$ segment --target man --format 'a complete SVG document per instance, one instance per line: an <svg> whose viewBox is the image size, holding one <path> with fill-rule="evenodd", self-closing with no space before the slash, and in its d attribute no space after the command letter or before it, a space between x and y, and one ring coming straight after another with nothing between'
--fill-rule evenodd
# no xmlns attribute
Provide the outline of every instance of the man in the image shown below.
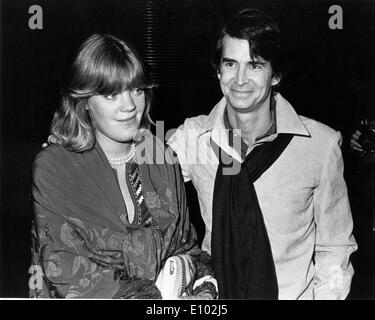
<svg viewBox="0 0 375 320"><path fill-rule="evenodd" d="M352 220L343 173L343 162L340 148L341 134L316 121L298 115L293 108L275 89L281 81L279 45L280 32L272 18L256 10L247 9L240 12L224 27L217 44L218 54L217 74L223 97L209 114L187 119L168 141L179 157L185 181L192 180L197 191L206 232L201 248L212 254L215 276L218 281L220 298L248 299L344 299L349 292L353 269L349 260L350 254L358 248L352 234Z"/></svg>

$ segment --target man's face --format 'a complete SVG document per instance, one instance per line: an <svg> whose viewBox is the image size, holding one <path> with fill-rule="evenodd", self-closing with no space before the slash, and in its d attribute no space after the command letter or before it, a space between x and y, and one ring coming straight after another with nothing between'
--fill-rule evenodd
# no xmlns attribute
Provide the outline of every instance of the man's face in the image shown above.
<svg viewBox="0 0 375 320"><path fill-rule="evenodd" d="M271 86L276 85L279 81L278 77L273 76L273 71L270 62L265 60L260 57L254 57L254 60L250 56L249 45L247 40L233 38L226 35L223 40L222 54L220 68L218 75L222 91L227 101L227 106L237 112L243 113L255 111L268 103L271 90Z"/></svg>

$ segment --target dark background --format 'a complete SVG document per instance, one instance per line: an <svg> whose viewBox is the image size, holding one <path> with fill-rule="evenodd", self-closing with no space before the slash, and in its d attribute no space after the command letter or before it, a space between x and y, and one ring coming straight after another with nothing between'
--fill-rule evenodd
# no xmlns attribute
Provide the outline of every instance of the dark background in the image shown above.
<svg viewBox="0 0 375 320"><path fill-rule="evenodd" d="M59 100L59 91L73 54L85 38L94 33L111 33L133 44L143 59L153 80L159 84L152 114L153 120L165 120L166 129L175 128L187 117L209 112L221 97L215 71L209 64L216 26L232 10L247 3L266 11L276 19L285 38L286 59L289 67L281 91L299 113L320 121L342 132L344 139L344 155L346 175L355 224L354 232L360 248L352 257L355 271L350 299L374 299L374 235L368 203L363 202L363 194L368 190L366 181L362 175L362 160L348 151L346 145L351 132L363 117L374 117L375 101L374 90L375 78L375 2L359 0L347 1L293 0L280 1L189 0L2 0L1 5L1 45L0 176L0 297L27 297L29 250L31 161L48 136L50 121ZM344 19L343 30L332 30L328 27L329 7L335 4L342 6ZM36 4L43 8L43 30L32 30L28 27L29 7ZM195 193L191 185L186 184L192 217L201 237L203 232Z"/></svg>

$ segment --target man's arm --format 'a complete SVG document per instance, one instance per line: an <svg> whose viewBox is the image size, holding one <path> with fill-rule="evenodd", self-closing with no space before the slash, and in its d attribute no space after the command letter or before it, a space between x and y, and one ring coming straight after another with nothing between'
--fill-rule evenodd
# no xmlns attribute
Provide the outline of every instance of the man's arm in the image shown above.
<svg viewBox="0 0 375 320"><path fill-rule="evenodd" d="M194 229L190 223L183 180L187 183L191 178L189 171L189 165L187 159L187 152L189 152L189 147L188 143L189 139L188 135L188 131L185 125L181 125L170 138L167 143L177 155L179 159L179 166L175 166L176 178L177 179L176 188L179 201L178 202L180 206L179 211L184 216L187 223L186 225L190 228ZM182 299L202 299L207 296L211 298L217 298L217 281L213 277L213 271L211 265L211 256L206 252L199 250L192 250L191 255L192 256L196 267L197 275L196 282L194 283L193 292L194 296L184 297L179 297Z"/></svg>
<svg viewBox="0 0 375 320"><path fill-rule="evenodd" d="M343 161L341 151L341 134L339 133L329 142L330 148L322 164L321 177L319 185L314 192L314 212L316 228L315 267L316 268L314 293L316 299L345 299L349 292L352 278L354 271L349 259L351 253L358 249L352 233L353 225L346 184L343 177Z"/></svg>
<svg viewBox="0 0 375 320"><path fill-rule="evenodd" d="M189 167L187 161L184 161L187 157L188 148L186 136L186 131L184 123L177 128L177 129L169 139L168 139L167 143L177 155L181 169L182 174L184 179L184 182L188 182L191 178L189 171Z"/></svg>

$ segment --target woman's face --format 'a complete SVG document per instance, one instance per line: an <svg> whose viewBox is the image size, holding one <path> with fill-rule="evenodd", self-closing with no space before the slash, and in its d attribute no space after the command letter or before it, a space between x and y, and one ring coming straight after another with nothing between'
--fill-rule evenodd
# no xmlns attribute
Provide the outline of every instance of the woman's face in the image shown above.
<svg viewBox="0 0 375 320"><path fill-rule="evenodd" d="M130 142L135 134L140 125L145 106L145 94L143 89L135 89L131 90L126 90L116 95L105 96L101 95L97 95L93 96L88 99L88 108L95 130L96 128L95 134L97 139L100 144L107 143L121 143Z"/></svg>

